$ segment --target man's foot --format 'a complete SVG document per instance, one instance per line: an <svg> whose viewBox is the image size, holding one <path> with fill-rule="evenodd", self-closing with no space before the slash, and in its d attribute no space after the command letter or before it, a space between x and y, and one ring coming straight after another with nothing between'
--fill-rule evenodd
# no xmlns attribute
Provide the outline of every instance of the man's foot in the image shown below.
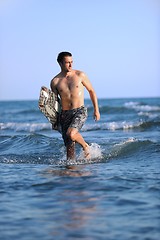
<svg viewBox="0 0 160 240"><path fill-rule="evenodd" d="M83 150L84 152L84 157L88 160L92 159L91 158L90 151L90 147L87 143L86 146Z"/></svg>

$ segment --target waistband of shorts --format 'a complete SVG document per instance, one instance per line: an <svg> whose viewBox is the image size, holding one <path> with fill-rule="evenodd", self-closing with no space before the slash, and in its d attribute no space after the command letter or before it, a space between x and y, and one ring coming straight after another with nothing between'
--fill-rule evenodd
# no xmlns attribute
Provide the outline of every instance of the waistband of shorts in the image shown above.
<svg viewBox="0 0 160 240"><path fill-rule="evenodd" d="M87 108L83 105L81 107L67 110L62 110L61 113L70 112L78 111L79 110Z"/></svg>

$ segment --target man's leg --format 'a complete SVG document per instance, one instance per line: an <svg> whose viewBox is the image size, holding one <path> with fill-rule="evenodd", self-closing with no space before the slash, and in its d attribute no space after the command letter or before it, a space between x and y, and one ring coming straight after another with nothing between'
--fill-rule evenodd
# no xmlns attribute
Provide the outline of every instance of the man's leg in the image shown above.
<svg viewBox="0 0 160 240"><path fill-rule="evenodd" d="M85 141L82 136L78 131L76 128L68 128L67 132L67 136L74 142L75 142L79 143L82 147L84 151L85 155L86 159L87 158L91 157L89 155L89 146Z"/></svg>
<svg viewBox="0 0 160 240"><path fill-rule="evenodd" d="M67 145L66 147L67 151L67 160L74 159L75 159L75 142L71 142L73 143Z"/></svg>

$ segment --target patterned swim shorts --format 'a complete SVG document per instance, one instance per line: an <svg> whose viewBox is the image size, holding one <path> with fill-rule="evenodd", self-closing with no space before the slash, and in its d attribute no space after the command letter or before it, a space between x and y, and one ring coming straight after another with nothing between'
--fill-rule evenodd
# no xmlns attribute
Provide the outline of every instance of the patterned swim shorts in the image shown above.
<svg viewBox="0 0 160 240"><path fill-rule="evenodd" d="M83 106L82 107L74 109L68 110L62 110L62 111L60 115L60 122L62 130L62 135L65 145L65 146L71 144L72 144L72 140L69 138L68 137L66 133L67 133L68 128L75 128L79 131L82 127L86 120L88 115L87 114L87 108Z"/></svg>

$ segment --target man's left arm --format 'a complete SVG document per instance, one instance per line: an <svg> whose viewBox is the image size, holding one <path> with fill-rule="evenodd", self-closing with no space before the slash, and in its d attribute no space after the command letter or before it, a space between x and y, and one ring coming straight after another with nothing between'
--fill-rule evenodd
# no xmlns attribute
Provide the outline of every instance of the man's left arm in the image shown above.
<svg viewBox="0 0 160 240"><path fill-rule="evenodd" d="M100 116L98 102L96 94L92 85L90 81L87 76L83 73L82 72L83 78L82 83L89 93L91 100L93 104L94 110L94 117L96 121L100 120Z"/></svg>

